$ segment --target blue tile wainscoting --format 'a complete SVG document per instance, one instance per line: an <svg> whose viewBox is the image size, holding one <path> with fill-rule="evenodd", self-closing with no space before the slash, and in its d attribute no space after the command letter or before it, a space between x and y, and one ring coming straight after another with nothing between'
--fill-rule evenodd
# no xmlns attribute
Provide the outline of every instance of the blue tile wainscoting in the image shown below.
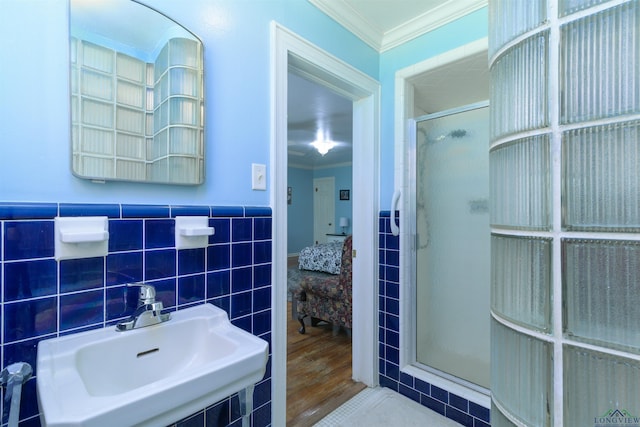
<svg viewBox="0 0 640 427"><path fill-rule="evenodd" d="M269 207L241 207L40 203L6 203L0 203L2 314L1 357L3 368L15 362L26 361L37 371L36 361L37 345L40 340L96 328L110 327L130 315L138 298L133 292L134 302L125 297L126 283L144 281L156 287L158 297L167 309L177 310L198 304L211 303L227 311L232 323L271 343L271 313L272 213ZM54 220L55 216L105 216L109 218L109 251L106 257L55 261L54 256ZM209 216L209 225L215 227L215 234L210 237L207 248L176 250L174 238L175 219L179 215ZM179 427L241 426L238 396L234 395L175 424ZM252 426L268 426L271 422L271 359L265 377L255 386ZM40 426L35 376L23 386L20 416L21 426ZM8 408L3 407L2 425L8 422Z"/></svg>
<svg viewBox="0 0 640 427"><path fill-rule="evenodd" d="M400 283L399 279L400 263L399 237L391 235L390 226L390 211L381 211L379 218L379 380L381 386L390 388L435 411L465 426L472 427L488 427L490 422L490 410L475 403L400 371ZM399 220L397 211L395 220Z"/></svg>

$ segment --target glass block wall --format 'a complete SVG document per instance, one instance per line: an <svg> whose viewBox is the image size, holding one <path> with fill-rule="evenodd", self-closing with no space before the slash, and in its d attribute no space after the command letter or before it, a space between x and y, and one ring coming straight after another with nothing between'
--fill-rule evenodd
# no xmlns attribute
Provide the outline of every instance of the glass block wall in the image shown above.
<svg viewBox="0 0 640 427"><path fill-rule="evenodd" d="M201 44L193 40L182 38L173 38L166 43L156 59L153 68L153 120L152 127L153 139L149 157L149 175L152 181L165 181L189 184L199 183L203 181L204 168L203 145L203 94L200 58L201 58Z"/></svg>
<svg viewBox="0 0 640 427"><path fill-rule="evenodd" d="M203 83L201 69L201 44L194 40L176 37L168 40L152 64L110 48L72 37L70 46L71 72L71 106L73 153L73 170L81 176L89 178L198 184L204 180L203 123Z"/></svg>
<svg viewBox="0 0 640 427"><path fill-rule="evenodd" d="M489 0L489 47L491 78L491 124L490 168L491 172L492 286L491 307L492 325L492 425L575 426L638 425L640 413L640 249L640 14L640 0Z"/></svg>

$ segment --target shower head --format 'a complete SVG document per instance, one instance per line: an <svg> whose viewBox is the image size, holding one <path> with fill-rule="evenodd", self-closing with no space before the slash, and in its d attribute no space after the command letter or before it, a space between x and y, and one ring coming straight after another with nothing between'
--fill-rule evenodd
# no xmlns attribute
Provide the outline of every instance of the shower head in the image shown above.
<svg viewBox="0 0 640 427"><path fill-rule="evenodd" d="M467 133L467 131L463 129L457 129L452 131L447 135L453 138L460 138L464 137Z"/></svg>
<svg viewBox="0 0 640 427"><path fill-rule="evenodd" d="M458 129L451 131L447 134L442 134L435 138L435 141L438 142L443 140L448 137L453 138L461 138L467 135L467 131L463 129Z"/></svg>

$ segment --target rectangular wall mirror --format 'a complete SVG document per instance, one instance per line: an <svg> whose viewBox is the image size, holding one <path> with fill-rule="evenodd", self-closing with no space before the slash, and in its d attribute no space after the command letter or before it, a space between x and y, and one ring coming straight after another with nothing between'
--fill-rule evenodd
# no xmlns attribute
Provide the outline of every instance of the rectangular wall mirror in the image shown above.
<svg viewBox="0 0 640 427"><path fill-rule="evenodd" d="M73 174L79 177L99 181L111 180L190 185L202 184L204 180L204 138L203 45L196 36L168 17L146 6L131 0L70 0L71 153Z"/></svg>

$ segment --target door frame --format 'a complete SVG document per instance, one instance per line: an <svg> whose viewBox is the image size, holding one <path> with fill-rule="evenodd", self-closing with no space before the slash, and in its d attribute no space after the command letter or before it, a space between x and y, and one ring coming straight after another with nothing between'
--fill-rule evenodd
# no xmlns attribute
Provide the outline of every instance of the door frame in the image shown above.
<svg viewBox="0 0 640 427"><path fill-rule="evenodd" d="M409 119L414 117L414 88L410 81L414 77L433 69L458 62L466 58L488 50L488 38L485 37L397 71L395 77L395 99L394 103L395 113L394 157L395 165L394 188L401 190L400 207L400 224L410 224L412 204L410 180L415 168L410 159L410 146L415 137L415 121ZM415 283L411 266L411 257L415 244L415 236L409 227L400 227L400 240L400 371L437 386L484 407L491 407L490 397L486 394L463 386L458 383L419 368L415 366L415 329L416 319L414 305L416 292Z"/></svg>
<svg viewBox="0 0 640 427"><path fill-rule="evenodd" d="M276 22L272 22L271 27L271 139L270 202L273 210L272 275L272 425L286 425L286 384L287 278L286 274L287 252L287 78L290 67L312 80L337 92L353 101L353 218L357 218L352 225L355 257L352 264L353 278L353 302L352 371L353 379L372 387L378 385L378 320L378 254L377 247L379 204L379 141L380 85L377 81L305 40Z"/></svg>

